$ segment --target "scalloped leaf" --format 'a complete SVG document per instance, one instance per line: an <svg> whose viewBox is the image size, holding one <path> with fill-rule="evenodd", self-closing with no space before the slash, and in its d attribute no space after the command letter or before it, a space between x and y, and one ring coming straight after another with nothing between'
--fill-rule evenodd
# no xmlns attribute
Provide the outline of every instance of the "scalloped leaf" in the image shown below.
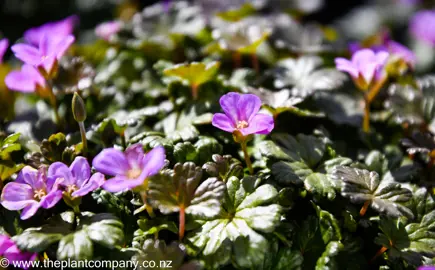
<svg viewBox="0 0 435 270"><path fill-rule="evenodd" d="M138 262L139 268L137 269L149 269L150 266L153 268L150 264L146 264L143 262L151 262L155 263L155 267L162 269L186 269L192 270L201 269L200 265L196 262L192 262L184 263L184 258L186 253L185 248L183 245L173 241L170 245L166 245L165 241L149 239L144 242L137 255L133 256L132 260ZM149 265L149 267L144 267L147 265Z"/></svg>
<svg viewBox="0 0 435 270"><path fill-rule="evenodd" d="M231 177L226 184L227 190L225 198L219 216L213 220L204 220L201 227L190 232L187 238L195 253L200 252L203 257L207 260L214 260L218 264L225 264L232 256L238 266L243 267L252 267L263 261L265 257L264 251L268 246L268 242L266 238L257 232L270 233L278 226L281 215L281 206L272 203L278 196L278 192L271 186L267 184L262 185L253 177L247 177L240 181L237 177ZM226 249L225 257L221 252Z"/></svg>
<svg viewBox="0 0 435 270"><path fill-rule="evenodd" d="M294 96L304 97L312 95L314 92L319 91L332 90L341 87L347 79L347 76L334 68L320 68L323 64L322 58L315 56L302 56L301 58L295 59L290 58L282 60L277 63L278 69L276 73L275 88L282 88L286 86L292 86L291 94Z"/></svg>
<svg viewBox="0 0 435 270"><path fill-rule="evenodd" d="M196 88L205 83L209 81L214 79L218 70L220 66L220 62L201 63L203 62L191 62L193 63L177 64L172 67L164 69L163 73L167 76L177 77L179 80L187 82L189 86Z"/></svg>
<svg viewBox="0 0 435 270"><path fill-rule="evenodd" d="M413 214L411 210L406 207L402 204L410 200L412 196L412 192L408 189L402 188L400 184L396 183L381 183L378 173L344 166L336 166L332 174L332 178L337 181L341 182L341 194L345 197L349 199L354 203L369 203L372 209L380 213L386 214L391 217L399 217L403 215L412 218Z"/></svg>
<svg viewBox="0 0 435 270"><path fill-rule="evenodd" d="M242 178L244 174L243 171L243 167L240 161L234 158L230 155L226 155L222 156L215 153L212 157L213 162L208 162L204 164L202 168L212 177L216 177L221 180L225 182L232 176L239 177L237 178Z"/></svg>
<svg viewBox="0 0 435 270"><path fill-rule="evenodd" d="M161 171L161 173L149 179L149 186L148 197L153 207L158 208L162 213L166 214L183 211L186 213L198 218L211 218L215 216L219 213L220 205L220 201L224 194L224 183L215 178L209 178L201 183L202 171L200 167L196 167L195 163L187 162L183 164L177 163L173 169L168 169Z"/></svg>

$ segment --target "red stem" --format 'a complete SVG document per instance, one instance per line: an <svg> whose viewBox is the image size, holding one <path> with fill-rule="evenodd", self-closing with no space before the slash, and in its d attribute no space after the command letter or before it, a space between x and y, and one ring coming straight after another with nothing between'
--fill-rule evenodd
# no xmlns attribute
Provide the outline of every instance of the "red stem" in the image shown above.
<svg viewBox="0 0 435 270"><path fill-rule="evenodd" d="M185 231L185 209L184 207L180 207L179 218L179 241L181 241L183 239Z"/></svg>
<svg viewBox="0 0 435 270"><path fill-rule="evenodd" d="M369 205L370 205L371 201L369 200L367 201L366 201L360 211L360 216L364 216L367 210Z"/></svg>

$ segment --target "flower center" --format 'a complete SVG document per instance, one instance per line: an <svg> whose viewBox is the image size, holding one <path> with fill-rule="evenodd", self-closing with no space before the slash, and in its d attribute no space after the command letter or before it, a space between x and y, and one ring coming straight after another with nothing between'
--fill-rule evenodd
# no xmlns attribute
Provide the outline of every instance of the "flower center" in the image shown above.
<svg viewBox="0 0 435 270"><path fill-rule="evenodd" d="M131 179L135 179L140 176L140 175L142 171L143 170L137 169L130 169L127 173L127 177Z"/></svg>
<svg viewBox="0 0 435 270"><path fill-rule="evenodd" d="M34 193L34 199L37 199L35 200L40 201L43 197L47 195L45 190L43 189L38 189L40 190L36 190Z"/></svg>
<svg viewBox="0 0 435 270"><path fill-rule="evenodd" d="M78 187L77 186L73 184L74 185L68 185L66 189L67 193L71 194L72 193L78 190Z"/></svg>
<svg viewBox="0 0 435 270"><path fill-rule="evenodd" d="M243 120L242 121L238 121L237 125L237 129L241 129L245 128L249 126L248 122L247 122Z"/></svg>

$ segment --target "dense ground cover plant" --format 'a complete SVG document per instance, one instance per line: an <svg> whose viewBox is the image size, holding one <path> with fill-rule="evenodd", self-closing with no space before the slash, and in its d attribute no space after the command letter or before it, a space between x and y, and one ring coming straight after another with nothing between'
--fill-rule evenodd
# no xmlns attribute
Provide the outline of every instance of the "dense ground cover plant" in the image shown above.
<svg viewBox="0 0 435 270"><path fill-rule="evenodd" d="M316 1L309 9L298 1L270 1L231 3L224 1L163 1L131 15L96 26L94 42L84 42L76 28L80 18L73 16L30 29L13 45L5 38L0 41L0 143L0 255L12 261L57 260L110 260L157 261L171 261L171 269L414 269L434 269L435 261L435 76L430 74L433 65L435 12L426 8L424 1L375 1L364 8L387 11L379 15L374 29L348 28L360 24L357 13L343 18L331 25L321 25L309 20ZM402 44L395 40L397 25L409 27L409 35L398 35ZM388 11L401 9L400 22ZM13 56L8 62L2 59L9 47Z"/></svg>

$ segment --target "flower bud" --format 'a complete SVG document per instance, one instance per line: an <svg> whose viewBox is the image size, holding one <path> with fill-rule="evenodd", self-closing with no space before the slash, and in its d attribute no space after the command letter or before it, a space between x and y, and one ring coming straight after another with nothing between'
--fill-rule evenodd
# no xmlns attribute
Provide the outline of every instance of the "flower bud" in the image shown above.
<svg viewBox="0 0 435 270"><path fill-rule="evenodd" d="M87 116L86 113L86 108L83 100L77 92L75 92L72 101L72 110L74 118L77 122L83 122L85 121Z"/></svg>

